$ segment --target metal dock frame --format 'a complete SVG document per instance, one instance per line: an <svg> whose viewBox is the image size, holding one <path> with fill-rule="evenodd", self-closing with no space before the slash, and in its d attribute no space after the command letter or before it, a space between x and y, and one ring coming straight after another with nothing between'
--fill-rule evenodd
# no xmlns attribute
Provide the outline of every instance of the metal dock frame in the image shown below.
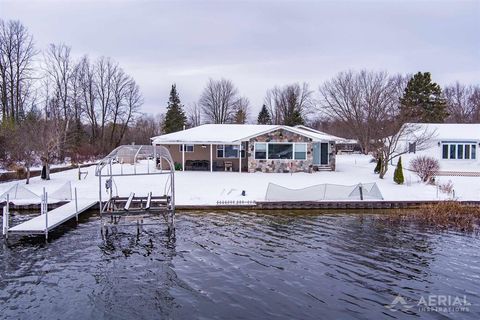
<svg viewBox="0 0 480 320"><path fill-rule="evenodd" d="M102 235L105 227L104 219L104 215L109 214L111 218L130 215L131 216L140 215L143 213L149 213L160 212L164 217L168 227L169 234L174 234L175 230L175 192L174 183L175 167L174 162L167 148L163 146L139 145L128 145L118 147L98 163L94 174L99 177L99 205L100 215L102 222ZM115 177L140 176L143 175L168 175L169 177L164 187L163 194L158 196L153 196L151 192L144 196L136 197L134 191L131 191L129 197L113 197L113 186ZM114 172L112 166L117 160L120 152L129 152L133 155L134 169L134 173L124 173L122 166L120 172ZM153 169L149 169L151 164L147 163L147 172L139 172L136 167L137 158L142 154L147 154L147 160L151 156L153 160ZM105 177L105 186L108 190L108 199L102 199L102 189ZM151 204L158 203L160 199L165 199L165 205L155 207ZM161 163L165 161L168 165L168 169L161 165L158 169L156 163ZM117 204L124 201L124 206L118 206ZM132 204L137 205L131 210Z"/></svg>

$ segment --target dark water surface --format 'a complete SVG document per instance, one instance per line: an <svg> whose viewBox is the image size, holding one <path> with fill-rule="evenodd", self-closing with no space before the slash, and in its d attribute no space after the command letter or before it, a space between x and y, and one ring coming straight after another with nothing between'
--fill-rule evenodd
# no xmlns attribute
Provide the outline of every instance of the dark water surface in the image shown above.
<svg viewBox="0 0 480 320"><path fill-rule="evenodd" d="M53 233L48 244L40 237L16 237L6 242L0 239L0 319L405 319L480 319L480 237L454 232L438 232L409 225L387 226L370 214L330 213L315 212L290 213L280 212L179 213L176 225L176 239L168 239L164 225L146 227L138 236L135 227L120 227L104 241L101 236L99 219L96 213L84 214L78 226L73 222ZM394 307L396 311L386 308L398 294L410 305L429 295L465 296L469 304L468 312L427 312L416 307L403 308L401 304ZM30 217L23 214L13 217L16 223Z"/></svg>

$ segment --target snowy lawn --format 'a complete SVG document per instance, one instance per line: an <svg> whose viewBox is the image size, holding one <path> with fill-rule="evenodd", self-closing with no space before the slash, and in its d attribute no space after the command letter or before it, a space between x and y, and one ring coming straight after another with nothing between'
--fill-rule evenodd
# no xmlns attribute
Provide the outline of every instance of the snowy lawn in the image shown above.
<svg viewBox="0 0 480 320"><path fill-rule="evenodd" d="M249 173L227 172L175 172L176 205L210 205L215 204L219 201L232 200L264 200L267 187L270 182L289 188L302 188L318 184L328 183L342 185L376 182L385 200L430 200L445 199L450 196L441 193L437 194L437 187L421 183L416 175L404 169L405 185L398 185L393 182L394 165L390 167L385 179L380 179L372 172L376 164L370 162L371 157L362 155L337 155L337 171L333 172L299 173L290 174L286 173ZM30 185L25 185L25 181L17 181L0 184L0 195L18 182L36 194L41 194L43 187L51 194L67 182L71 180L72 188L77 188L79 197L86 199L98 199L98 178L94 175L95 165L81 170L88 171L88 175L86 179L79 181L77 177L78 171L75 169L53 174L50 181L43 181L38 177L32 178ZM139 176L115 177L114 195L127 196L134 191L138 196L145 195L150 191L155 195L163 194L167 175L152 175L148 176ZM437 179L442 183L451 180L454 186L456 198L460 200L480 200L480 178L474 177L441 177ZM133 170L133 165L124 165L121 169L125 172ZM142 163L137 166L137 172L146 168L146 164ZM107 197L105 189L102 185L103 200ZM120 165L115 165L114 171L120 171ZM246 196L240 195L244 189Z"/></svg>

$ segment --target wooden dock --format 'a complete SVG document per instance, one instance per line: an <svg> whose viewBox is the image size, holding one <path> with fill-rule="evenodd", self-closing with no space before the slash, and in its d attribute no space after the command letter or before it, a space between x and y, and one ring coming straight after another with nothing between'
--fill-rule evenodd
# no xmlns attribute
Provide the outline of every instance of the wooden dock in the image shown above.
<svg viewBox="0 0 480 320"><path fill-rule="evenodd" d="M71 201L53 210L35 217L14 227L8 228L7 232L11 234L48 234L48 232L69 220L77 216L81 213L93 207L98 204L98 200L86 199L85 200Z"/></svg>

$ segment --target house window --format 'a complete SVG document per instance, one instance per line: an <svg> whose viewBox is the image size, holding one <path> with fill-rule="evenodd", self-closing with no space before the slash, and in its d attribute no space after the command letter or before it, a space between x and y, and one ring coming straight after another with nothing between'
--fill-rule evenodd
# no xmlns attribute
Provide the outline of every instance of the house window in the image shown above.
<svg viewBox="0 0 480 320"><path fill-rule="evenodd" d="M293 159L293 144L289 143L269 143L268 146L268 159Z"/></svg>
<svg viewBox="0 0 480 320"><path fill-rule="evenodd" d="M459 142L455 143L451 142L452 143L443 143L442 148L442 159L456 159L461 160L466 159L464 160L476 159L476 143L466 142Z"/></svg>
<svg viewBox="0 0 480 320"><path fill-rule="evenodd" d="M299 144L294 144L294 158L297 160L306 160L307 152L307 144L303 143L297 143Z"/></svg>
<svg viewBox="0 0 480 320"><path fill-rule="evenodd" d="M448 144L444 144L442 147L442 158L444 159L448 159L448 154L449 154L448 150L449 146Z"/></svg>
<svg viewBox="0 0 480 320"><path fill-rule="evenodd" d="M416 153L416 142L412 142L414 143L409 143L408 152L411 153Z"/></svg>
<svg viewBox="0 0 480 320"><path fill-rule="evenodd" d="M307 143L277 143L273 142L271 143L255 143L254 152L254 159L260 160L264 160L268 159L271 160L275 159L290 160L307 160Z"/></svg>
<svg viewBox="0 0 480 320"><path fill-rule="evenodd" d="M223 158L224 156L224 145L217 145L217 158Z"/></svg>
<svg viewBox="0 0 480 320"><path fill-rule="evenodd" d="M449 148L450 148L450 159L456 159L456 144L451 144Z"/></svg>
<svg viewBox="0 0 480 320"><path fill-rule="evenodd" d="M265 143L255 143L254 148L254 158L257 159L266 159L267 157L267 144Z"/></svg>
<svg viewBox="0 0 480 320"><path fill-rule="evenodd" d="M217 145L217 158L237 158L239 157L239 153L240 146L238 145ZM245 158L245 153L244 146L242 143L241 150L241 154L242 158Z"/></svg>
<svg viewBox="0 0 480 320"><path fill-rule="evenodd" d="M464 145L460 144L457 147L457 159L463 159L464 153Z"/></svg>
<svg viewBox="0 0 480 320"><path fill-rule="evenodd" d="M185 148L185 152L194 152L194 145L192 144L185 144ZM181 144L180 146L179 144L179 148L180 152L183 152L183 147L184 145Z"/></svg>

